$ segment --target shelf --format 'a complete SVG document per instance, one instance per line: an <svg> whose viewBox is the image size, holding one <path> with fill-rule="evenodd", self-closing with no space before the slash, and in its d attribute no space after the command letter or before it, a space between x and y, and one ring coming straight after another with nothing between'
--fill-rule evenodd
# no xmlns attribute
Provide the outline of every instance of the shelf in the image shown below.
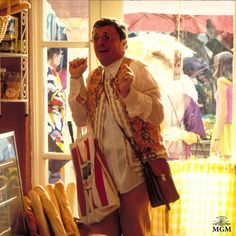
<svg viewBox="0 0 236 236"><path fill-rule="evenodd" d="M28 115L29 108L28 107L29 104L28 99L28 62L29 58L28 49L28 11L22 11L14 15L15 22L18 23L13 25L15 34L12 33L13 36L8 40L8 37L6 41L10 41L18 40L16 44L9 45L9 47L5 47L1 48L0 55L0 68L5 68L7 72L14 72L19 73L19 82L18 77L11 80L5 79L4 74L2 77L0 82L1 93L0 100L0 117L1 115L1 103L25 103L25 114ZM19 96L3 96L7 90L12 88L16 88L16 84L14 82L20 83L20 92ZM15 98L13 99L7 99L6 97ZM1 85L1 82L3 82L3 85ZM18 85L17 87L17 93L18 91ZM7 81L9 82L7 85Z"/></svg>
<svg viewBox="0 0 236 236"><path fill-rule="evenodd" d="M0 207L4 206L12 202L17 200L19 198L16 196L13 197L8 199L0 203Z"/></svg>
<svg viewBox="0 0 236 236"><path fill-rule="evenodd" d="M6 233L10 233L11 229L11 227L8 228L2 232L0 232L0 236L9 235Z"/></svg>
<svg viewBox="0 0 236 236"><path fill-rule="evenodd" d="M1 168L5 168L11 166L9 167L16 165L15 162L16 164L16 159L15 158L11 158L10 160L2 162L0 162L0 171L1 169Z"/></svg>
<svg viewBox="0 0 236 236"><path fill-rule="evenodd" d="M15 103L19 103L17 102L22 103L26 103L29 101L26 99L0 99L0 102L3 103L12 103L10 102Z"/></svg>
<svg viewBox="0 0 236 236"><path fill-rule="evenodd" d="M8 53L0 52L0 58L9 58L20 57L18 58L24 57L28 57L28 55L24 53Z"/></svg>

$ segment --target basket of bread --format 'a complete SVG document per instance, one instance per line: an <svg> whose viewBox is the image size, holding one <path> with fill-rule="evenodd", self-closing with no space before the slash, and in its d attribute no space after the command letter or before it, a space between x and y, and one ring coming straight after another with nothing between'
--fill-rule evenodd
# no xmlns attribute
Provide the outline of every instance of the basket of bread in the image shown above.
<svg viewBox="0 0 236 236"><path fill-rule="evenodd" d="M44 187L40 185L37 185L28 192L28 195L23 197L24 213L29 234L29 235L34 236L82 236L89 235L89 230L87 226L81 221L73 216L72 210L74 203L75 183L69 183L66 188L62 180L53 185L49 184Z"/></svg>

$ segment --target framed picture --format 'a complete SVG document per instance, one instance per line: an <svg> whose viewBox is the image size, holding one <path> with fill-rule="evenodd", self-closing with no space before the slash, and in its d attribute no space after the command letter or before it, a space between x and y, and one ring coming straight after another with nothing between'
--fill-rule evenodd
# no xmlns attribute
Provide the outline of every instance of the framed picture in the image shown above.
<svg viewBox="0 0 236 236"><path fill-rule="evenodd" d="M10 132L0 134L0 235L26 235L26 230L24 218L23 213L23 195L19 165L17 151L15 136L14 130Z"/></svg>

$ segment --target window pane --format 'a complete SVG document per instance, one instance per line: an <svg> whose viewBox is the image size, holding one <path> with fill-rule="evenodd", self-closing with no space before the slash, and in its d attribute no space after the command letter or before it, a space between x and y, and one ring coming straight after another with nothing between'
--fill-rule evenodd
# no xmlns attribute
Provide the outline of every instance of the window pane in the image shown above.
<svg viewBox="0 0 236 236"><path fill-rule="evenodd" d="M45 59L48 56L47 64L45 64L46 71L45 78L45 94L47 94L47 99L45 103L48 108L45 115L46 119L45 118L46 123L45 126L48 126L47 130L50 135L52 139L58 143L57 147L53 147L53 143L49 142L48 151L51 152L64 152L69 153L69 144L71 141L70 135L67 126L67 122L72 120L71 113L69 107L67 103L69 93L70 79L68 69L68 63L72 60L77 57L88 57L88 48L81 48L77 49L71 48L48 48L45 51ZM76 127L77 126L73 125L74 129L74 134L76 138ZM83 76L86 78L88 71L88 69ZM60 54L58 57L58 51Z"/></svg>
<svg viewBox="0 0 236 236"><path fill-rule="evenodd" d="M78 57L86 57L88 58L89 53L89 49L87 48L80 48L76 49L72 48L68 48L68 62ZM74 138L76 138L77 132L76 134L77 129L76 126L73 121L71 116L71 112L69 106L69 104L67 104L66 107L66 124L68 121L72 121L72 123L74 134ZM69 147L70 142L71 144L71 138L69 132L68 127L66 127L65 134L65 152L68 153L70 152ZM69 76L67 76L67 87L66 94L67 100L68 100L70 81ZM84 79L86 79L90 70L87 69L84 74ZM89 59L88 62L89 63ZM89 64L88 65L89 68Z"/></svg>
<svg viewBox="0 0 236 236"><path fill-rule="evenodd" d="M202 136L201 142L204 144L199 148L193 143L191 152L203 157L209 156L209 147L213 132L213 128L216 118L216 104L217 80L214 65L214 57L219 53L225 51L233 52L233 44L234 30L233 25L235 1L215 1L213 5L211 1L172 1L171 7L168 1L124 1L124 20L128 27L129 33L128 50L128 54L132 56L144 57L151 56L151 51L158 51L158 62L156 61L152 68L152 72L162 87L168 87L168 77L172 80L179 80L183 92L189 95L197 102L200 108L206 134L206 138ZM181 121L184 117L177 117ZM194 6L189 7L189 4ZM149 60L149 67L151 63Z"/></svg>
<svg viewBox="0 0 236 236"><path fill-rule="evenodd" d="M47 0L45 6L45 22L44 37L46 41L70 41L83 42L88 41L89 37L88 30L89 29L88 24L88 0Z"/></svg>
<svg viewBox="0 0 236 236"><path fill-rule="evenodd" d="M44 50L46 60L45 61L45 92L47 100L45 102L45 107L47 107L45 116L45 123L44 127L47 127L45 135L47 142L45 146L47 147L47 152L65 153L69 153L69 144L71 143L71 139L68 128L67 123L68 121L72 121L71 114L68 103L67 104L69 91L70 81L68 73L68 65L69 61L77 57L88 57L88 49L84 48L80 49L64 48L48 48ZM49 168L54 174L53 180L59 176L60 167L61 169L67 161L59 161L49 160ZM76 127L77 126L73 125L74 131L74 136L76 139Z"/></svg>

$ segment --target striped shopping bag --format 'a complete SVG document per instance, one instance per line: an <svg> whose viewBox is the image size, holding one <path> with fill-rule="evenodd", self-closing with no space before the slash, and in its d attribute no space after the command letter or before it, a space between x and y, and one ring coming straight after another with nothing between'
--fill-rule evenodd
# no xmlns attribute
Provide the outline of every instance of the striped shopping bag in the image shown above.
<svg viewBox="0 0 236 236"><path fill-rule="evenodd" d="M79 214L81 219L88 224L96 223L100 221L117 209L120 205L118 194L108 170L102 153L98 145L97 141L94 137L87 135L78 140L70 145L73 163L75 172L77 189L77 193L79 209Z"/></svg>

